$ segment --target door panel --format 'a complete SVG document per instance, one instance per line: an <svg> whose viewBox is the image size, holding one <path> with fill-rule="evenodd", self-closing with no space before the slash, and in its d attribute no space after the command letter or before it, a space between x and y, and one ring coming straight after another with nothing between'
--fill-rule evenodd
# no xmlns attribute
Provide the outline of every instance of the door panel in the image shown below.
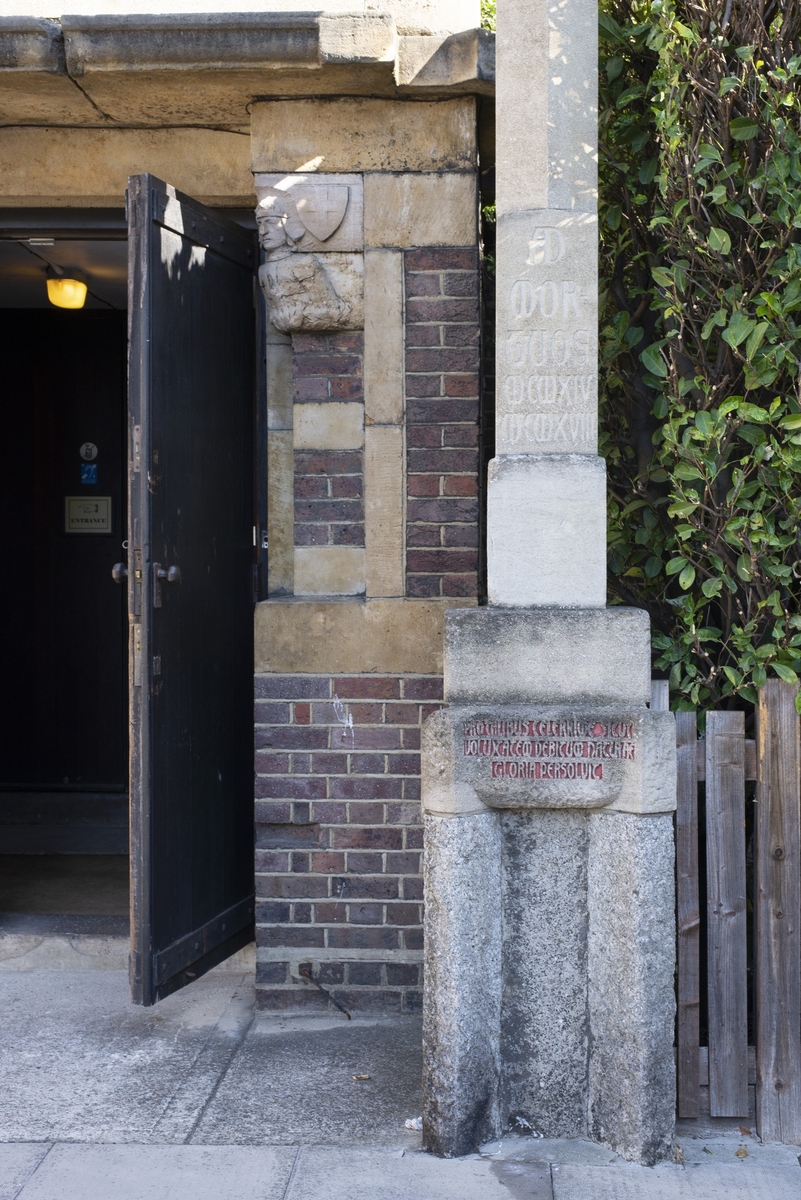
<svg viewBox="0 0 801 1200"><path fill-rule="evenodd" d="M128 575L131 678L132 998L149 1005L198 976L251 940L253 923L252 700L252 543L253 509L252 456L255 344L254 282L255 244L248 234L149 175L129 179L129 451L130 525Z"/></svg>

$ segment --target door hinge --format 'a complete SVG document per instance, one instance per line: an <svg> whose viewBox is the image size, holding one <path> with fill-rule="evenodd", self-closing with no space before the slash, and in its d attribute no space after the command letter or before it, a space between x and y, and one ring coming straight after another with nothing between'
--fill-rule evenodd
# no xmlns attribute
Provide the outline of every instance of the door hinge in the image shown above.
<svg viewBox="0 0 801 1200"><path fill-rule="evenodd" d="M133 626L133 682L135 687L142 687L142 627L140 623Z"/></svg>
<svg viewBox="0 0 801 1200"><path fill-rule="evenodd" d="M133 428L133 470L136 474L141 471L141 426L136 424Z"/></svg>

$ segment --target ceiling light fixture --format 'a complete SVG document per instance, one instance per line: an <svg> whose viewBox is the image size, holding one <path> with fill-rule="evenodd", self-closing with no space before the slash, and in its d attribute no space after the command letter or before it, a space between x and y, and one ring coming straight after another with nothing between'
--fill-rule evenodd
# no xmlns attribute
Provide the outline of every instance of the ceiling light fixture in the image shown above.
<svg viewBox="0 0 801 1200"><path fill-rule="evenodd" d="M48 299L54 306L67 309L82 309L85 303L87 292L87 286L84 273L68 268L64 268L65 274L60 273L56 268L50 267L47 272L47 289Z"/></svg>

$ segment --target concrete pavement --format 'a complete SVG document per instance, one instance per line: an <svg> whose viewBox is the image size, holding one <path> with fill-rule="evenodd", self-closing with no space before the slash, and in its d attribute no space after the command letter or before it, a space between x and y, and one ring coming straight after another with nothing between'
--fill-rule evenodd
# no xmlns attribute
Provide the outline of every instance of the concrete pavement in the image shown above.
<svg viewBox="0 0 801 1200"><path fill-rule="evenodd" d="M511 1136L461 1160L438 1160L420 1152L420 1134L405 1128L404 1121L420 1112L420 1029L418 1020L290 1019L253 1015L253 978L250 970L216 970L150 1010L130 1005L125 974L119 970L32 970L0 970L0 1020L3 1050L0 1065L0 1200L630 1200L800 1200L801 1148L761 1146L753 1136L711 1121L677 1129L675 1162L652 1169L634 1167L592 1143Z"/></svg>

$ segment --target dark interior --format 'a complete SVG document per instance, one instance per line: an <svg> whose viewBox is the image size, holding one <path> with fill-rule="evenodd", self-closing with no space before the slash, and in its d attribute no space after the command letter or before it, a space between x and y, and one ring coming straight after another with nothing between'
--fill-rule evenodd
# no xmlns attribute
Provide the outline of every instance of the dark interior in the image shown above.
<svg viewBox="0 0 801 1200"><path fill-rule="evenodd" d="M107 917L127 926L128 899L127 722L126 590L112 581L111 565L125 558L126 515L126 241L34 239L0 242L0 341L9 447L2 488L7 516L0 529L6 583L0 598L0 923L17 927L20 917L62 923ZM45 274L48 263L79 267L88 279L87 307L74 311L55 308L47 300Z"/></svg>

